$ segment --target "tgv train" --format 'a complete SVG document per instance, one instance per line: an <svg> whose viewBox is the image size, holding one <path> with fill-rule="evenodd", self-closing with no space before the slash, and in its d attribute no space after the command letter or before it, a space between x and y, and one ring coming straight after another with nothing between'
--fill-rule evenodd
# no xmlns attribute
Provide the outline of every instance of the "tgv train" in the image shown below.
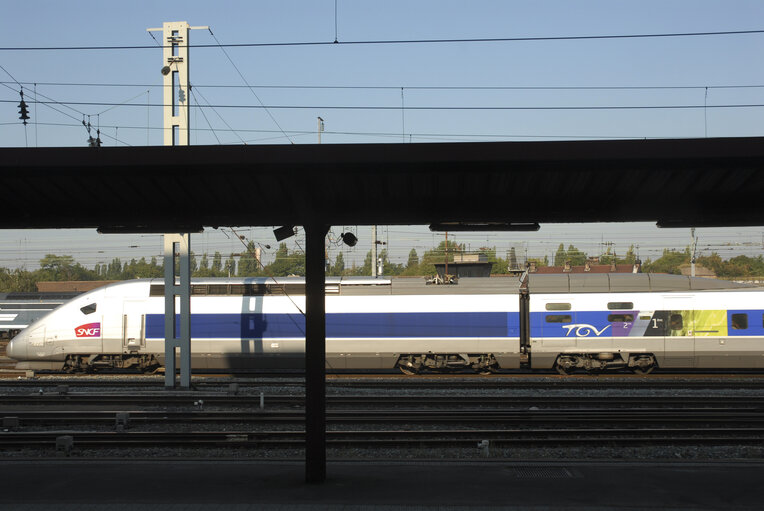
<svg viewBox="0 0 764 511"><path fill-rule="evenodd" d="M578 369L593 372L625 368L644 375L656 368L764 368L764 293L756 288L719 280L650 274L587 274L529 275L522 277L464 278L456 285L426 285L422 279L326 278L326 369L399 369L404 372L472 370L483 373L520 367L569 373ZM11 340L6 350L19 369L90 370L133 367L148 372L164 365L164 283L158 279L120 282L80 295L38 320ZM191 356L194 369L300 368L304 365L305 337L305 279L299 278L194 279L191 290Z"/></svg>
<svg viewBox="0 0 764 511"><path fill-rule="evenodd" d="M50 311L81 293L79 292L13 292L9 293L0 293L0 339L12 338L22 330Z"/></svg>

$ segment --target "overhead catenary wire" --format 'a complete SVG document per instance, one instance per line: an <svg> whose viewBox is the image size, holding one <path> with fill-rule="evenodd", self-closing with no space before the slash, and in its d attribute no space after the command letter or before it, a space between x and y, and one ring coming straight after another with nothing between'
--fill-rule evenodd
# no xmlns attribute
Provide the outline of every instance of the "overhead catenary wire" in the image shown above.
<svg viewBox="0 0 764 511"><path fill-rule="evenodd" d="M564 85L557 86L539 85L520 85L510 86L488 85L482 86L464 85L359 85L315 84L296 85L292 84L272 84L246 85L224 84L194 84L194 88L249 89L320 89L355 90L399 90L403 88L411 90L467 90L471 91L480 90L529 90L533 91L550 90L554 91L563 90L670 90L699 90L764 88L764 84L728 84L706 85ZM124 87L157 88L172 87L172 85L136 83L73 82L34 82L39 86L84 87ZM33 85L33 82L10 82L26 86ZM10 83L1 81L0 84Z"/></svg>
<svg viewBox="0 0 764 511"><path fill-rule="evenodd" d="M233 60L225 49L225 47L221 45L217 38L209 27L207 27L210 34L216 42L227 58L251 92L277 127L279 128L290 143L294 145L294 142L282 128L276 119L252 88L249 87L249 83Z"/></svg>
<svg viewBox="0 0 764 511"><path fill-rule="evenodd" d="M494 138L505 139L510 138L533 139L551 139L555 138L568 139L620 140L625 138L636 139L657 139L669 137L647 137L643 135L623 136L604 135L540 134L535 135L510 133L503 134L493 133L475 133L471 134L461 133L408 133L416 139L437 139L448 140L457 139ZM400 138L400 133L388 132L339 131L324 131L325 134L337 135L390 138L395 139ZM196 127L189 130L198 132L221 131L227 131L245 133L281 134L276 130L236 128L202 128ZM155 131L162 131L170 128L148 126L114 125L104 125L103 128L112 128ZM69 123L39 122L40 126L79 127L82 123ZM289 130L291 137L304 136L315 136L315 131L299 130ZM17 124L14 122L0 123L0 126ZM283 139L281 135L277 137L270 137L267 139Z"/></svg>
<svg viewBox="0 0 764 511"><path fill-rule="evenodd" d="M243 144L247 144L246 143L236 130L233 129L230 125L224 118L217 110L213 109L213 111L224 124L225 124L229 131L235 134ZM205 103L209 104L209 102L204 96L201 92L197 91L195 85L193 88L189 84L189 89L194 95L198 94L202 99ZM204 109L201 109L202 114L204 115L205 119L213 132L215 131L204 113ZM218 139L218 144L220 141L215 134L216 139Z"/></svg>
<svg viewBox="0 0 764 511"><path fill-rule="evenodd" d="M421 111L434 110L451 111L466 110L484 111L525 110L648 110L689 109L759 108L764 107L764 103L742 103L740 104L720 104L714 105L692 104L679 105L675 104L666 105L523 105L501 106L497 105L485 106L472 105L468 106L438 105L393 106L389 105L273 105L231 104L190 105L195 108L244 109L282 109L303 110L307 109L346 110L416 110ZM163 104L129 103L116 103L101 101L40 101L39 104L56 104L76 110L69 105L90 106L163 107ZM0 99L0 103L13 103L15 100L6 100Z"/></svg>
<svg viewBox="0 0 764 511"><path fill-rule="evenodd" d="M686 32L643 33L633 34L595 34L583 35L494 37L486 38L442 38L420 39L370 40L330 41L312 41L228 43L224 45L218 44L189 44L188 48L213 48L224 47L228 48L265 47L360 45L391 45L489 43L571 41L597 40L638 39L723 36L752 35L764 34L764 29L747 30L708 31ZM32 46L0 47L0 51L116 51L153 49L157 46L143 45L95 45L83 46Z"/></svg>

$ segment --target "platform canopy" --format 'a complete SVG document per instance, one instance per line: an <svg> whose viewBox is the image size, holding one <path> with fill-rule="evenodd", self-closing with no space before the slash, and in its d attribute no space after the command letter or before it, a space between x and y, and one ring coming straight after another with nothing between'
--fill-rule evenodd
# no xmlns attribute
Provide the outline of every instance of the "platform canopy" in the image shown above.
<svg viewBox="0 0 764 511"><path fill-rule="evenodd" d="M100 227L115 230L181 231L203 226L270 225L301 225L316 220L328 225L365 224L506 223L654 221L667 226L764 225L764 208L758 207L764 196L764 138L725 138L602 141L317 145L57 148L0 148L0 184L4 205L0 228L55 228Z"/></svg>

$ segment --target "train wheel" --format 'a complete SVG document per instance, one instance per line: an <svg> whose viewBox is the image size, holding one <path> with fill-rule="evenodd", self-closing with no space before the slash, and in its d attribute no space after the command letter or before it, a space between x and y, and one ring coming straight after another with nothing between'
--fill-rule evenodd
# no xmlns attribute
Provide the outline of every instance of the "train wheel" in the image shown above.
<svg viewBox="0 0 764 511"><path fill-rule="evenodd" d="M570 367L566 367L562 365L556 363L555 368L560 375L566 376L571 374L574 368Z"/></svg>
<svg viewBox="0 0 764 511"><path fill-rule="evenodd" d="M417 369L403 365L399 365L398 367L403 374L408 375L414 375L418 374L418 369Z"/></svg>
<svg viewBox="0 0 764 511"><path fill-rule="evenodd" d="M653 365L649 365L651 366L643 367L639 367L635 366L631 368L632 372L637 375L646 375L650 373L654 370L655 366Z"/></svg>

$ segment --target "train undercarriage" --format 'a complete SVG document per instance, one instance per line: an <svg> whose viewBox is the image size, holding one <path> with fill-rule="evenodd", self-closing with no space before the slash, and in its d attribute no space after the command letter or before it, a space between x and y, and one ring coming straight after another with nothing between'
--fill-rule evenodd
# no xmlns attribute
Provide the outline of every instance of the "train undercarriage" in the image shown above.
<svg viewBox="0 0 764 511"><path fill-rule="evenodd" d="M498 372L501 367L494 354L423 353L421 354L400 354L396 366L403 374L412 375L424 373L454 373L470 370L482 375L487 375ZM629 354L624 357L621 353L603 352L599 353L560 353L552 366L559 373L565 376L577 371L584 371L591 374L627 369L636 374L648 374L658 367L656 357L650 353ZM59 369L69 373L82 372L97 372L103 370L126 370L130 369L145 373L154 373L163 366L153 354L72 354L67 357Z"/></svg>
<svg viewBox="0 0 764 511"><path fill-rule="evenodd" d="M655 356L649 353L631 354L625 360L620 353L604 352L601 353L565 353L558 356L554 366L558 373L565 375L570 374L576 370L584 370L589 373L599 373L610 370L615 370L627 368L636 374L647 374L653 371L658 365Z"/></svg>
<svg viewBox="0 0 764 511"><path fill-rule="evenodd" d="M106 369L134 369L146 373L151 373L159 369L161 365L153 355L122 354L96 354L94 355L69 355L64 362L63 370L70 373L79 372L93 372Z"/></svg>
<svg viewBox="0 0 764 511"><path fill-rule="evenodd" d="M485 375L495 372L499 369L499 364L493 354L443 354L427 353L425 354L409 354L401 355L398 360L397 366L403 374L411 375L418 374L422 372L435 372L440 373L457 372L467 369L471 369L477 373Z"/></svg>

